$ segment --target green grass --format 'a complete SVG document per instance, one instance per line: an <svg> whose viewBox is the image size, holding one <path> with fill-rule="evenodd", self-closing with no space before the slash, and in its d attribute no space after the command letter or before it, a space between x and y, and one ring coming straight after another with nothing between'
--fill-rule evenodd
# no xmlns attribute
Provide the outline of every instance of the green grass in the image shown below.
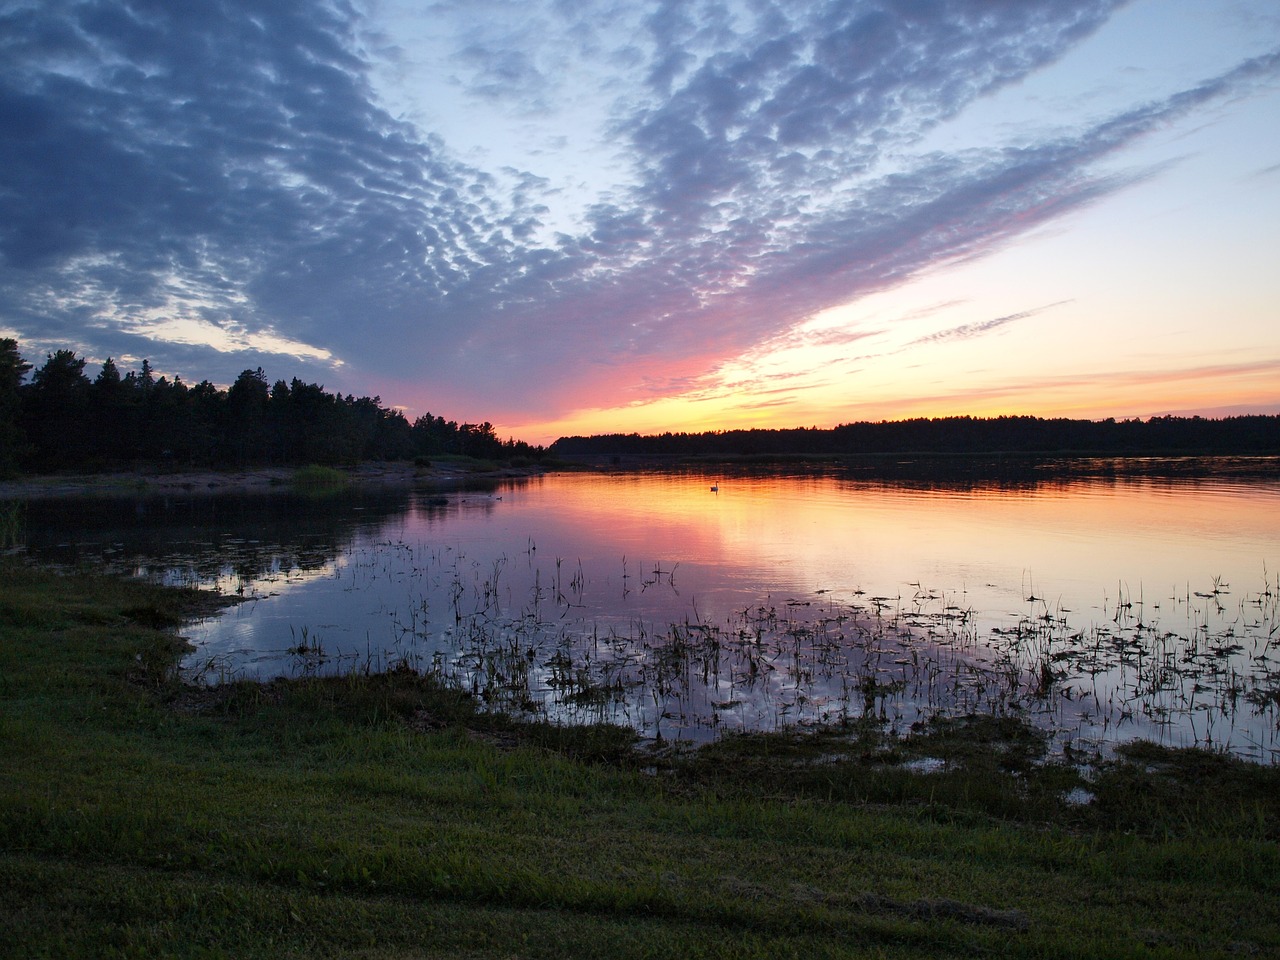
<svg viewBox="0 0 1280 960"><path fill-rule="evenodd" d="M0 500L0 550L6 550L21 545L25 538L25 504L21 501L8 501Z"/></svg>
<svg viewBox="0 0 1280 960"><path fill-rule="evenodd" d="M296 469L290 478L291 486L297 491L311 495L325 495L344 491L351 486L351 478L341 470L323 465L310 465Z"/></svg>
<svg viewBox="0 0 1280 960"><path fill-rule="evenodd" d="M941 722L898 741L869 726L729 739L696 754L637 752L627 731L524 725L478 713L469 698L406 672L192 691L176 682L173 667L181 646L173 631L202 596L100 577L66 577L9 563L0 565L0 956L392 957L1152 957L1274 955L1280 950L1280 783L1276 771L1197 752L1140 746L1092 772L1093 805L1072 808L1060 799L1081 774L1044 760L1042 742L1020 724L998 721ZM937 773L908 774L899 761L923 755L943 761Z"/></svg>

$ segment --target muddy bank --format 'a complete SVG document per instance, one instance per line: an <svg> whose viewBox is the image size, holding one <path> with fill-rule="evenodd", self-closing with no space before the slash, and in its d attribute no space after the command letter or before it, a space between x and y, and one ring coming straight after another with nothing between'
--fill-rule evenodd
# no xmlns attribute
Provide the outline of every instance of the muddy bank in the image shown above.
<svg viewBox="0 0 1280 960"><path fill-rule="evenodd" d="M142 494L214 494L260 492L289 487L297 470L286 466L222 471L180 471L168 472L141 470L94 474L65 474L22 477L0 481L0 500L25 500L87 495L104 496L108 495L135 496ZM465 479L523 477L543 472L539 467L500 468L495 470L477 470L475 465L448 463L421 466L411 463L373 463L341 469L355 484L366 487L444 484Z"/></svg>

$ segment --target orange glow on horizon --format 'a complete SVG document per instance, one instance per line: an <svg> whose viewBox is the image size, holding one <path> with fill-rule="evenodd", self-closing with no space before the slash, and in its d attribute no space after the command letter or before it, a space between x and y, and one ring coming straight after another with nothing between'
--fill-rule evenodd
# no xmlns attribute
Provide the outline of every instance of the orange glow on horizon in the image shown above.
<svg viewBox="0 0 1280 960"><path fill-rule="evenodd" d="M918 418L1027 416L1089 420L1147 418L1165 415L1220 417L1246 414L1280 414L1280 394L1265 376L1198 380L1174 372L1161 377L1116 377L1103 384L1063 384L1033 394L1018 386L985 388L930 396L898 396L867 400L851 398L842 403L823 396L806 397L803 391L774 406L754 408L732 396L714 402L675 397L614 409L581 409L556 420L503 425L498 432L546 446L560 437L572 435L690 433L752 429L831 428L843 423L893 421Z"/></svg>

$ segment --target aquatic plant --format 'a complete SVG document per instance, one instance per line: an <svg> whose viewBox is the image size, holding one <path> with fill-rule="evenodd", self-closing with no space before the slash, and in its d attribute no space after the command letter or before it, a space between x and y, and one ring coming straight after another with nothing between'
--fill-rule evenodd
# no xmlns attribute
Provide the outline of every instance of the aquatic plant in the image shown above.
<svg viewBox="0 0 1280 960"><path fill-rule="evenodd" d="M0 550L5 550L21 546L25 540L26 522L26 511L25 504L17 499L9 501L0 501Z"/></svg>
<svg viewBox="0 0 1280 960"><path fill-rule="evenodd" d="M310 465L297 469L292 475L290 481L292 487L299 492L316 496L329 495L347 490L351 485L351 478L342 471L331 467L319 465Z"/></svg>
<svg viewBox="0 0 1280 960"><path fill-rule="evenodd" d="M389 541L351 554L337 565L354 593L398 577L407 591L403 605L389 611L391 647L325 651L305 626L288 649L304 674L410 668L471 693L484 708L571 724L607 722L627 725L645 735L706 741L732 730L778 730L796 726L870 721L898 733L943 716L1023 717L1039 725L1059 749L1091 749L1137 737L1221 747L1261 760L1276 759L1280 689L1280 585L1264 581L1260 590L1244 594L1232 614L1229 589L1219 578L1207 590L1186 590L1157 604L1122 586L1096 622L1082 623L1027 589L1027 610L1008 626L988 626L954 595L913 584L911 593L893 597L819 591L810 596L770 599L709 621L691 599L683 622L602 619L582 613L590 583L580 563L568 581L563 557L545 571L531 542L517 565L504 555L481 565L458 550ZM622 558L623 593L661 590L676 596L676 563L636 565Z"/></svg>
<svg viewBox="0 0 1280 960"><path fill-rule="evenodd" d="M1260 581L1208 575L1169 592L1120 581L1091 609L1067 610L1040 579L1022 584L1010 611L977 610L967 593L916 582L886 589L820 589L794 596L765 594L730 610L692 593L701 571L673 557L623 556L585 561L519 540L509 553L470 555L460 544L329 535L284 547L242 531L209 543L182 543L164 559L103 553L109 566L126 574L261 601L305 581L332 581L368 619L353 629L299 615L288 634L266 637L252 656L201 648L187 659L187 669L213 683L278 675L363 673L405 666L470 691L490 710L537 715L559 725L611 721L648 735L710 742L730 732L872 721L899 733L928 718L974 714L1027 717L1052 733L1055 749L1090 749L1143 737L1174 745L1204 744L1272 762L1280 748L1280 579L1264 570ZM5 516L21 523L22 506L4 503ZM466 510L466 494L449 496L452 507ZM312 652L318 628L324 631L323 649Z"/></svg>

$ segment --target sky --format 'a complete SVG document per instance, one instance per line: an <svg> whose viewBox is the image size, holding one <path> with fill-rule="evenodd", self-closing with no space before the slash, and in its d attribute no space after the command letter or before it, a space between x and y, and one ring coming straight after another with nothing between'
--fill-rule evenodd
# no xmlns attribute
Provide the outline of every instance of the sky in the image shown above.
<svg viewBox="0 0 1280 960"><path fill-rule="evenodd" d="M147 358L157 374L228 384L245 368L380 400L407 413L494 424L500 436L546 444L560 435L806 426L923 416L1028 414L1085 418L1280 413L1280 5L1273 0L716 0L339 0L0 0L0 329L36 365L58 348L134 370Z"/></svg>

